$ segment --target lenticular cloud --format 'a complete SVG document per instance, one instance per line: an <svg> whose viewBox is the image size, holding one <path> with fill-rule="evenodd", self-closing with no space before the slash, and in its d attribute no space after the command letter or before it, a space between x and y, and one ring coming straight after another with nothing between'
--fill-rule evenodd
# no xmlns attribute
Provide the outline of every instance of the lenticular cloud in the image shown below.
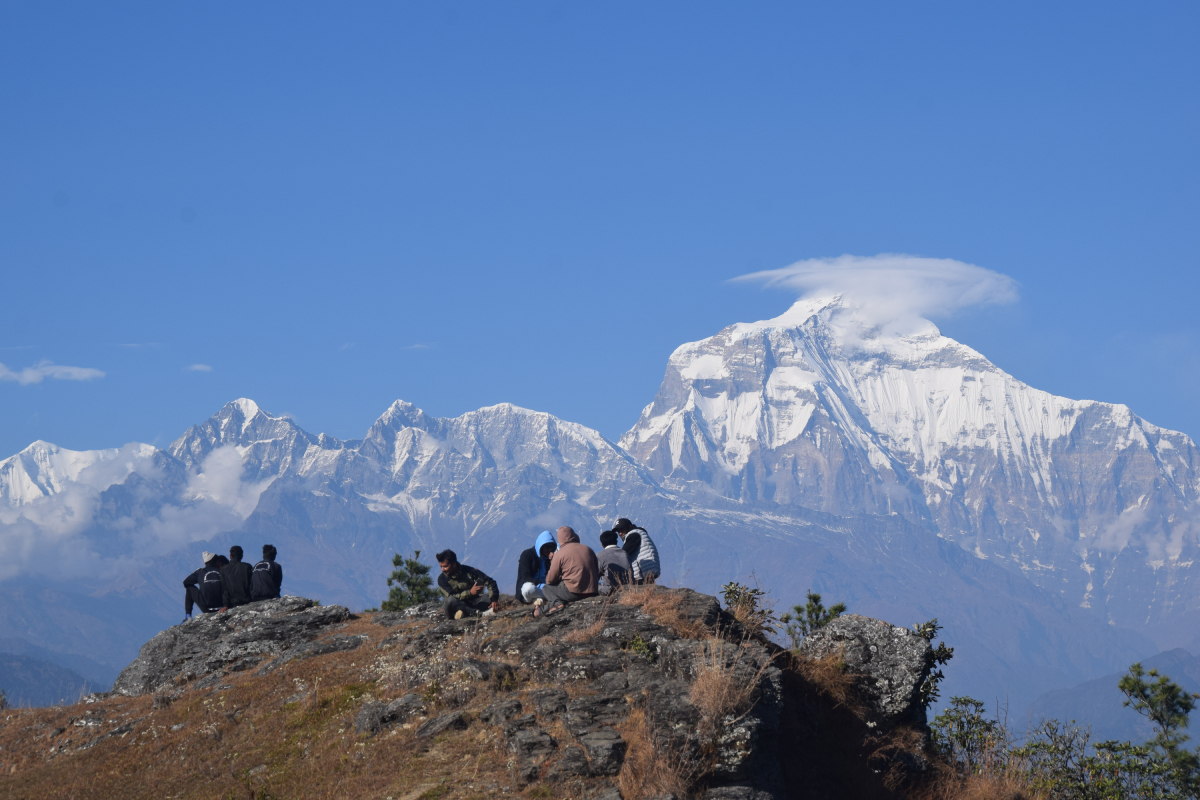
<svg viewBox="0 0 1200 800"><path fill-rule="evenodd" d="M903 332L917 329L927 317L950 314L969 307L1013 302L1018 298L1017 283L1010 277L988 269L956 260L925 258L901 254L883 254L869 257L847 255L831 258L803 260L783 268L752 273L735 279L795 290L804 298L840 295L864 323Z"/></svg>

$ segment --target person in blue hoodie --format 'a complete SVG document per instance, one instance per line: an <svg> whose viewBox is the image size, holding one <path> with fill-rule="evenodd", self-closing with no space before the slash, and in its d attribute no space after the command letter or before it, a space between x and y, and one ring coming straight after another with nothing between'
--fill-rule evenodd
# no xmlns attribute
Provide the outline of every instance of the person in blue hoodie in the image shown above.
<svg viewBox="0 0 1200 800"><path fill-rule="evenodd" d="M557 550L557 544L553 535L548 531L544 531L536 537L535 546L520 553L515 595L522 603L529 604L538 598L545 599L542 590L545 583L545 578L551 563L550 554Z"/></svg>

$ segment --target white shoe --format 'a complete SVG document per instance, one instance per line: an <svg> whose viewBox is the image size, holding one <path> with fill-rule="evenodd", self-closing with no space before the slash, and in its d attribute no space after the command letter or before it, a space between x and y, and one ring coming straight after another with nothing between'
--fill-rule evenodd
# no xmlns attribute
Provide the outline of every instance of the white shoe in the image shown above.
<svg viewBox="0 0 1200 800"><path fill-rule="evenodd" d="M481 616L485 617L494 616L495 612L491 609L490 608L483 612L482 612Z"/></svg>

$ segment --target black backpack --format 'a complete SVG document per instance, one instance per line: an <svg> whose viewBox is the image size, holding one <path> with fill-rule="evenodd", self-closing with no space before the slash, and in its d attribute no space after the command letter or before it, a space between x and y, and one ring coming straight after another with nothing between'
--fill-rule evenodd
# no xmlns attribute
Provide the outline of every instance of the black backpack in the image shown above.
<svg viewBox="0 0 1200 800"><path fill-rule="evenodd" d="M251 579L251 599L256 600L275 598L280 597L280 589L272 570L274 563L264 560L254 564Z"/></svg>
<svg viewBox="0 0 1200 800"><path fill-rule="evenodd" d="M223 602L221 574L218 568L206 569L199 581L199 588L201 595L208 610L216 610L222 607Z"/></svg>

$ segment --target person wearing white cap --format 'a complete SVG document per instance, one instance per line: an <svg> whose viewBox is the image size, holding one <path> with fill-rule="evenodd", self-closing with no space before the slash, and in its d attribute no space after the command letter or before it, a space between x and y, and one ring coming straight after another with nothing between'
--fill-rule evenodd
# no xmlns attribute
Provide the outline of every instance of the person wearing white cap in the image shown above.
<svg viewBox="0 0 1200 800"><path fill-rule="evenodd" d="M222 603L222 586L220 568L227 562L224 557L205 551L202 555L204 566L189 575L183 582L185 589L185 623L192 618L194 606L199 608L201 612L210 613L220 608Z"/></svg>

